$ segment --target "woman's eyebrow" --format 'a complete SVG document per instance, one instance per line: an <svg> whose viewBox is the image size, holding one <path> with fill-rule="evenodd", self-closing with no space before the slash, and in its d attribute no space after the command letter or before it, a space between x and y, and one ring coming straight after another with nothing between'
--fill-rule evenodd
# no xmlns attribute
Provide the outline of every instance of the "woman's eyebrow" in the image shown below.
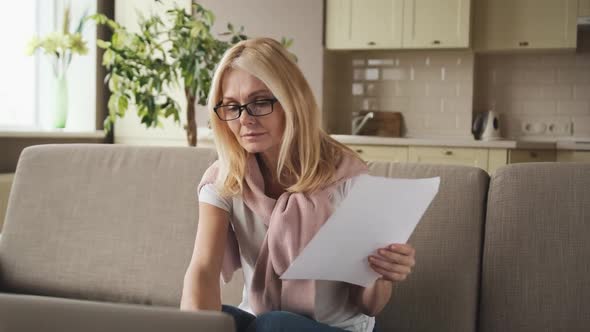
<svg viewBox="0 0 590 332"><path fill-rule="evenodd" d="M248 95L248 98L251 98L258 95L269 94L270 94L270 91L266 89L262 90L258 90L253 92Z"/></svg>
<svg viewBox="0 0 590 332"><path fill-rule="evenodd" d="M257 90L250 93L247 97L249 99L254 98L252 97L263 95L268 95L272 93L270 91L266 89L261 89L263 90ZM226 102L233 101L237 101L236 99L230 96L223 96L222 100Z"/></svg>

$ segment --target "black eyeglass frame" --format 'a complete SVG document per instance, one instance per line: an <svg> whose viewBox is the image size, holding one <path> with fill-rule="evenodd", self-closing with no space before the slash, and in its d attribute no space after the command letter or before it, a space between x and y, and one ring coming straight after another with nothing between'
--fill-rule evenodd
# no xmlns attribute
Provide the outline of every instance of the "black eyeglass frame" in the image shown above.
<svg viewBox="0 0 590 332"><path fill-rule="evenodd" d="M214 107L214 111L220 120L225 121L232 121L240 118L243 112L244 108L248 114L252 116L257 117L265 116L271 114L274 110L274 104L279 100L273 97L273 98L258 99L242 105L222 105L221 101ZM261 102L270 102L271 110L269 113L264 114L260 115L256 115L252 113L248 106L257 103ZM238 117L231 119L223 119L219 113L218 114L218 109L222 107L226 107L228 106L238 107Z"/></svg>

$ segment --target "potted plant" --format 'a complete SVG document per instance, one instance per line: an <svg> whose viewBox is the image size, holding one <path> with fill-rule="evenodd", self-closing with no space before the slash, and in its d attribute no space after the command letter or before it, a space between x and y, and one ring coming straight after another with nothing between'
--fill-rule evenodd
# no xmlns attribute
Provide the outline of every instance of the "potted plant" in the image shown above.
<svg viewBox="0 0 590 332"><path fill-rule="evenodd" d="M90 17L100 24L105 24L113 31L109 41L99 40L96 45L105 50L102 64L109 70L106 78L111 94L108 103L109 114L104 122L105 131L110 131L117 117L123 117L130 106L134 105L141 122L147 127L162 127L161 119L172 117L176 123L180 123L180 106L170 93L173 87L182 89L187 102L186 134L188 145L197 146L197 126L195 118L195 104L205 105L215 67L226 50L236 43L247 38L242 27L236 30L232 24L227 25L228 30L217 38L211 30L215 20L214 14L197 3L192 3L192 14L181 8L167 10L164 20L158 15L140 19L138 33L130 32L116 22L101 14L97 14ZM293 41L284 38L282 42L288 48Z"/></svg>
<svg viewBox="0 0 590 332"><path fill-rule="evenodd" d="M51 33L41 38L34 36L27 47L27 52L30 56L40 49L49 57L51 62L54 76L54 92L55 104L52 125L56 128L65 128L66 124L68 110L67 75L68 69L73 57L75 54L84 55L88 52L87 44L82 37L82 32L85 22L86 14L82 15L74 31L70 31L70 7L68 4L64 9L62 25L60 30Z"/></svg>

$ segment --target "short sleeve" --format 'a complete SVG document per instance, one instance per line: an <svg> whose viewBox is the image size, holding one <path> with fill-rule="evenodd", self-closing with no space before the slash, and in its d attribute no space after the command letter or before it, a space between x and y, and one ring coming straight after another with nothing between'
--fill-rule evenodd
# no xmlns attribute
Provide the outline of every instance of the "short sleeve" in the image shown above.
<svg viewBox="0 0 590 332"><path fill-rule="evenodd" d="M225 198L219 195L219 194L213 183L209 183L202 186L199 192L198 198L199 202L206 203L213 205L222 209L228 212L231 212L232 200L228 198Z"/></svg>

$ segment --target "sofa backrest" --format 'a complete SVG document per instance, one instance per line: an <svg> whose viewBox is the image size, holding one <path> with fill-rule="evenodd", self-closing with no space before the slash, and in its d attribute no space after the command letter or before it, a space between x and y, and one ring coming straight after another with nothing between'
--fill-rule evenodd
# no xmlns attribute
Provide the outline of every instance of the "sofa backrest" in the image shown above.
<svg viewBox="0 0 590 332"><path fill-rule="evenodd" d="M214 150L185 147L141 147L110 145L81 145L49 145L29 147L22 152L16 171L0 245L0 291L108 301L178 306L185 272L192 253L197 224L198 209L196 189L204 170L217 158Z"/></svg>
<svg viewBox="0 0 590 332"><path fill-rule="evenodd" d="M508 331L588 331L590 327L590 311L588 304L590 291L590 164L572 163L531 163L510 165L497 170L491 179L488 203L483 264L480 331L485 332Z"/></svg>
<svg viewBox="0 0 590 332"><path fill-rule="evenodd" d="M192 253L197 224L198 209L196 187L204 171L217 157L213 150L194 148L167 148L106 145L48 145L27 148L22 153L16 173L0 247L0 291L118 302L178 306L184 274ZM477 311L480 264L488 175L480 169L462 166L383 163L374 163L369 166L373 175L403 178L419 178L441 176L440 191L409 241L417 250L417 264L410 278L396 287L393 298L378 318L379 331L475 331ZM222 288L224 303L238 304L242 292L240 273L235 273L233 283Z"/></svg>
<svg viewBox="0 0 590 332"><path fill-rule="evenodd" d="M478 297L485 209L489 178L486 172L478 168L464 166L416 164L412 163L372 163L370 167L372 175L401 178L423 178L441 176L441 182L439 192L424 215L408 242L416 248L416 266L407 280L397 285L391 300L385 309L377 318L378 330L383 331L416 331L463 332L476 331Z"/></svg>

